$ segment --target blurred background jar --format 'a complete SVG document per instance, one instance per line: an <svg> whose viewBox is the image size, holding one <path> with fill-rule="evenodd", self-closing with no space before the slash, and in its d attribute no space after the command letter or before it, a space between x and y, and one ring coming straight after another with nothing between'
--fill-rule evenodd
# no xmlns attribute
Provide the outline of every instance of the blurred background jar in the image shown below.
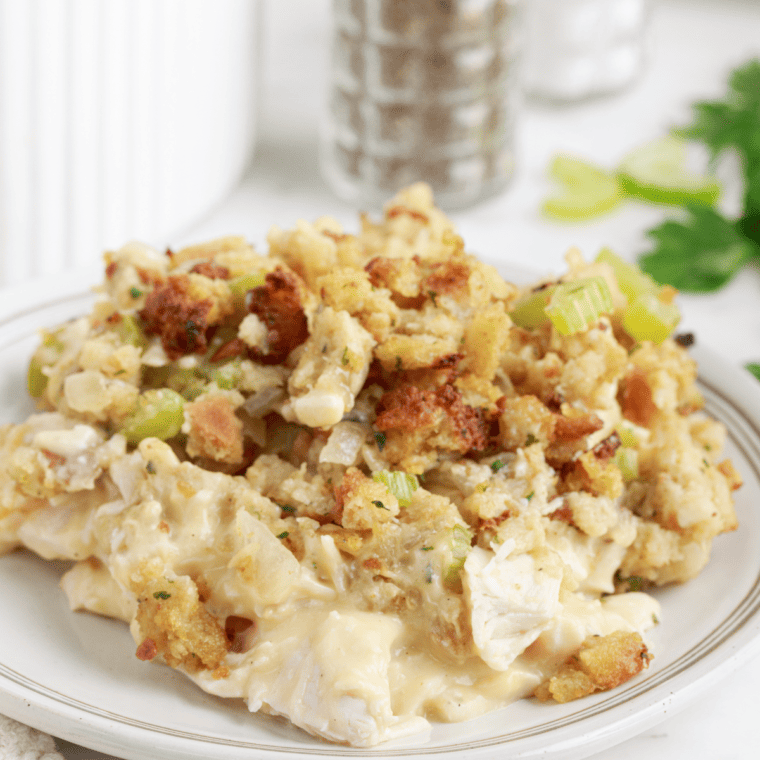
<svg viewBox="0 0 760 760"><path fill-rule="evenodd" d="M514 133L520 94L519 61L522 44L522 0L334 0L331 68L327 113L323 123L320 160L324 177L339 198L366 207L377 207L397 190L419 179L431 184L437 201L445 209L464 208L496 193L506 186L514 169Z"/></svg>
<svg viewBox="0 0 760 760"><path fill-rule="evenodd" d="M215 207L239 182L254 150L258 65L259 0L8 0L0 0L0 286L100 261L102 250L137 238L158 246Z"/></svg>
<svg viewBox="0 0 760 760"><path fill-rule="evenodd" d="M537 98L556 101L573 101L620 91L634 81L642 70L644 63L647 20L647 0L528 0L526 4L526 39L524 63L524 86L527 94Z"/></svg>

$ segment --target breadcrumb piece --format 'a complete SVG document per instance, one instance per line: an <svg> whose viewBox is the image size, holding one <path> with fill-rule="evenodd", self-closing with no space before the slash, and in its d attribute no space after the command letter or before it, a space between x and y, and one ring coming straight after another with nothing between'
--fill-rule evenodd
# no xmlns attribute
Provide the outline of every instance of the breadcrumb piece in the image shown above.
<svg viewBox="0 0 760 760"><path fill-rule="evenodd" d="M609 690L622 684L646 668L653 657L649 652L640 635L635 632L616 631L605 636L593 636L586 638L579 649L568 658L557 674L540 685L535 692L535 696L542 701L554 700L561 703L572 701L595 692Z"/></svg>
<svg viewBox="0 0 760 760"><path fill-rule="evenodd" d="M137 650L138 659L151 660L160 654L171 667L183 666L192 672L202 669L214 670L222 664L230 645L222 625L209 613L199 599L198 588L190 578L180 577L175 579L155 578L145 583L139 595L136 619L142 637Z"/></svg>
<svg viewBox="0 0 760 760"><path fill-rule="evenodd" d="M243 426L241 421L236 417L232 403L227 396L213 396L209 395L185 406L186 417L189 421L187 451L191 456L208 458L212 460L234 464L241 462L243 458Z"/></svg>

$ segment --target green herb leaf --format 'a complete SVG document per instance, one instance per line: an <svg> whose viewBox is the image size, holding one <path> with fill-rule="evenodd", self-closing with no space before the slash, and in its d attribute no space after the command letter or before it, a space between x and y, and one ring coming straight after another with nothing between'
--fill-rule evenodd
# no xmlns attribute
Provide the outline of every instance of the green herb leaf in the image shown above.
<svg viewBox="0 0 760 760"><path fill-rule="evenodd" d="M696 102L693 106L694 118L692 123L677 130L677 134L687 138L700 140L708 147L715 158L725 148L733 147L737 149L747 164L748 169L755 169L760 158L760 59L756 58L733 71L729 79L728 92L724 100Z"/></svg>
<svg viewBox="0 0 760 760"><path fill-rule="evenodd" d="M712 292L724 286L755 254L754 246L740 231L735 223L724 218L712 208L701 206L691 206L685 221L681 222L670 220L649 231L648 235L656 242L653 251L641 257L639 261L641 268L661 284L668 284L687 292Z"/></svg>
<svg viewBox="0 0 760 760"><path fill-rule="evenodd" d="M743 217L739 220L738 225L740 232L754 243L756 247L754 251L754 255L760 258L760 165L757 169L751 176L747 177L745 196L745 212Z"/></svg>
<svg viewBox="0 0 760 760"><path fill-rule="evenodd" d="M745 368L759 380L760 380L760 363L749 363L745 365Z"/></svg>
<svg viewBox="0 0 760 760"><path fill-rule="evenodd" d="M159 599L165 600L171 597L171 594L165 591L156 591L158 592L154 592L153 597L158 600Z"/></svg>

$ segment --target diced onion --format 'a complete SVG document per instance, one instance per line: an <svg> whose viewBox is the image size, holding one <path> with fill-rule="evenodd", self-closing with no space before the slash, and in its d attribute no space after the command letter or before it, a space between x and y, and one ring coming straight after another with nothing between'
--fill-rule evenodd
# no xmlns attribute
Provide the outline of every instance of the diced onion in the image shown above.
<svg viewBox="0 0 760 760"><path fill-rule="evenodd" d="M251 417L262 417L275 408L277 404L283 400L285 396L285 392L283 388L276 386L271 386L262 389L248 397L243 404L244 409Z"/></svg>
<svg viewBox="0 0 760 760"><path fill-rule="evenodd" d="M350 466L355 464L360 450L366 440L367 428L359 423L347 421L341 421L334 426L326 444L319 455L319 462Z"/></svg>

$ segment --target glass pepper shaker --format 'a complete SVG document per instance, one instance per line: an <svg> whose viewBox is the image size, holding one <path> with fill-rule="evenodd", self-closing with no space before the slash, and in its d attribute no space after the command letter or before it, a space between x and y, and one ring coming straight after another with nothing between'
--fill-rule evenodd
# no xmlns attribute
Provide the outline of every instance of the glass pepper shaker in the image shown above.
<svg viewBox="0 0 760 760"><path fill-rule="evenodd" d="M376 207L401 188L421 179L432 186L437 203L445 209L463 208L497 193L508 184L514 165L514 130L520 95L519 56L522 39L522 0L334 0L331 74L327 114L323 124L320 159L324 178L342 200Z"/></svg>

